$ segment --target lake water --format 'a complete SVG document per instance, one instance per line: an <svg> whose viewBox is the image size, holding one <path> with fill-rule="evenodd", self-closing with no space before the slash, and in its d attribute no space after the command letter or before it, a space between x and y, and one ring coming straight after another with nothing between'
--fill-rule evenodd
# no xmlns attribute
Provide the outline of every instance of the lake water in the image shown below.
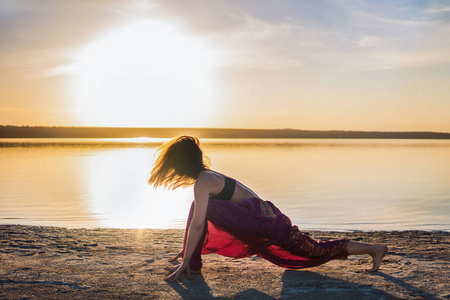
<svg viewBox="0 0 450 300"><path fill-rule="evenodd" d="M203 149L212 161L212 168L235 178L250 187L263 199L272 201L302 229L337 230L450 230L450 140L392 140L274 139L202 139ZM0 223L84 227L149 228L183 228L193 195L191 188L169 191L161 189L156 190L147 183L156 148L163 140L143 139L0 139Z"/></svg>

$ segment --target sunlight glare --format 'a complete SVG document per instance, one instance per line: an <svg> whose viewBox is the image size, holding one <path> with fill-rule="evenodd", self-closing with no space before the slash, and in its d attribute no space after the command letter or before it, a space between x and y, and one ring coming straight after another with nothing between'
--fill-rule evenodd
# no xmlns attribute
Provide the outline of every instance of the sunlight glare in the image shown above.
<svg viewBox="0 0 450 300"><path fill-rule="evenodd" d="M78 76L75 87L75 108L83 124L96 126L153 127L184 127L207 126L214 107L212 73L217 64L217 59L214 51L204 40L190 36L178 26L163 21L139 21L112 32L82 49L79 54L74 70Z"/></svg>
<svg viewBox="0 0 450 300"><path fill-rule="evenodd" d="M147 148L129 148L101 152L93 156L87 161L85 178L87 187L86 196L91 204L90 210L99 220L101 226L119 228L164 228L183 227L193 198L192 188L181 188L174 191L170 191L160 188L156 189L147 184L148 176L156 147L152 151Z"/></svg>

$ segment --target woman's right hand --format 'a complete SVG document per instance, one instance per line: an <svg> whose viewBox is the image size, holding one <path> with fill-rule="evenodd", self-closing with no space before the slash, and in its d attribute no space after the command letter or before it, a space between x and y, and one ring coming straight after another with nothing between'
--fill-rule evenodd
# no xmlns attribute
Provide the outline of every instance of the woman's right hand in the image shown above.
<svg viewBox="0 0 450 300"><path fill-rule="evenodd" d="M167 260L170 262L178 262L178 258L182 257L180 258L182 258L184 254L184 251L182 250L174 257Z"/></svg>
<svg viewBox="0 0 450 300"><path fill-rule="evenodd" d="M189 263L186 263L184 260L183 263L175 267L175 270L170 274L164 277L164 280L169 281L173 281L177 280L182 273L186 273L188 279L192 279L191 275L190 274L190 270Z"/></svg>

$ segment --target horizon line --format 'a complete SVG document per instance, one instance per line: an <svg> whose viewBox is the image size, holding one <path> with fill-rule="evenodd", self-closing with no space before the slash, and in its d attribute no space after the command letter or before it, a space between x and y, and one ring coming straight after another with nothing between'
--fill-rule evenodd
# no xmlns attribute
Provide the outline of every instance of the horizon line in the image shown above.
<svg viewBox="0 0 450 300"><path fill-rule="evenodd" d="M406 130L402 131L392 130L361 130L333 129L311 129L289 128L254 128L232 127L142 127L138 127L102 126L74 126L70 125L66 126L54 125L0 125L0 127L9 127L42 128L60 128L83 129L91 128L102 129L175 129L191 129L196 130L200 129L215 130L248 130L279 131L292 131L327 132L364 132L371 133L369 132L388 133L431 133L450 134L450 131L446 132L440 131L418 130Z"/></svg>

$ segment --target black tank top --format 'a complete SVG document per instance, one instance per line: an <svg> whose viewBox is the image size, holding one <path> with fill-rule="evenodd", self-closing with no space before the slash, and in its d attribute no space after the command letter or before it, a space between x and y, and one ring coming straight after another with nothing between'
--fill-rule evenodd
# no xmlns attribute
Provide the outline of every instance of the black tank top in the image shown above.
<svg viewBox="0 0 450 300"><path fill-rule="evenodd" d="M232 197L234 193L236 185L236 180L233 179L225 176L224 175L225 181L224 187L220 193L215 196L211 197L215 199L226 200L231 200Z"/></svg>

